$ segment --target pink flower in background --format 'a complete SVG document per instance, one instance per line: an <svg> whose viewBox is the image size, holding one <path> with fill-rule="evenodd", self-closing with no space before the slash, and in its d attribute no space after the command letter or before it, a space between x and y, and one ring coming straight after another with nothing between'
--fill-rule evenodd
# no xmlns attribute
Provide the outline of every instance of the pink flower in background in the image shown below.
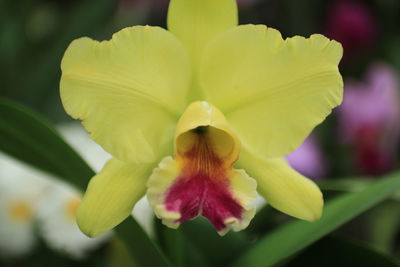
<svg viewBox="0 0 400 267"><path fill-rule="evenodd" d="M297 171L305 176L315 179L324 177L326 174L327 164L316 138L311 134L303 143L300 147L286 157L290 165Z"/></svg>
<svg viewBox="0 0 400 267"><path fill-rule="evenodd" d="M370 47L375 43L377 36L377 21L368 6L364 3L360 1L347 0L341 0L333 3L329 8L329 12L327 17L325 33L328 37L340 42L344 48L344 55L347 57L366 49Z"/></svg>
<svg viewBox="0 0 400 267"><path fill-rule="evenodd" d="M396 74L390 67L382 64L378 64L371 67L364 82L357 82L349 81L345 82L344 101L342 105L338 108L340 136L343 142L352 144L354 148L355 163L360 170L369 174L381 174L393 168L396 158L396 150L400 134L399 127L400 114L399 85Z"/></svg>

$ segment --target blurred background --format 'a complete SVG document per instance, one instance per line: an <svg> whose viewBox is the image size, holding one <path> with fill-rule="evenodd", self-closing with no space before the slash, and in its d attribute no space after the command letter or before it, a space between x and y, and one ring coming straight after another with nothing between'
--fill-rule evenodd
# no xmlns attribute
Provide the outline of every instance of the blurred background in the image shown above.
<svg viewBox="0 0 400 267"><path fill-rule="evenodd" d="M396 0L239 0L240 24L263 24L278 29L285 38L295 35L309 36L314 33L321 33L342 43L345 52L340 67L345 86L344 102L322 125L318 126L298 150L287 157L290 164L300 172L320 184L327 198L344 190L355 190L363 186L364 180L378 179L398 168L400 129L400 1ZM165 27L168 0L61 0L57 1L41 0L0 0L0 97L10 99L31 108L54 124L71 145L77 149L95 170L99 169L109 156L88 139L84 131L67 116L62 107L59 95L60 64L64 51L72 40L84 36L99 40L110 39L113 33L127 26L148 24ZM3 155L0 159L0 201L13 203L12 213L6 211L12 206L1 204L0 219L0 266L69 266L73 264L85 266L109 266L115 259L111 233L100 239L88 241L78 231L73 219L68 222L68 211L74 219L75 206L73 197L80 199L79 191L57 182L46 174L34 170ZM394 197L342 227L332 236L323 239L318 246L320 254L329 257L329 250L340 251L342 239L372 248L391 257L400 258L400 198ZM266 208L260 208L261 212L247 231L248 235L265 232L288 218ZM140 210L136 212L138 220L147 228L153 223L149 212ZM20 193L21 184L26 186L29 176L37 178L34 192ZM297 257L297 263L304 262L313 267L309 249ZM190 231L198 227L190 222L183 231ZM10 241L20 235L22 239L13 246ZM48 222L48 217L58 218L58 222ZM263 216L268 216L268 223L261 224ZM203 250L200 240L195 249ZM59 235L70 228L71 234ZM44 201L42 195L53 199ZM338 242L325 242L332 238ZM49 208L49 203L59 203ZM77 236L68 240L67 236ZM63 214L57 215L62 208ZM24 206L23 201L31 205Z"/></svg>

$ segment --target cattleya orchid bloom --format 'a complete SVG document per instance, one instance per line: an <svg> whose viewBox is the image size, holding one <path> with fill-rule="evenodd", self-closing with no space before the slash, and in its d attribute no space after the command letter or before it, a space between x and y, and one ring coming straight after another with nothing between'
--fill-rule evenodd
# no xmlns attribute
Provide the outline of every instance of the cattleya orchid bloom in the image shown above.
<svg viewBox="0 0 400 267"><path fill-rule="evenodd" d="M314 183L289 167L284 157L300 145L313 128L322 121L342 99L342 79L337 67L342 55L341 45L320 35L313 35L308 39L297 36L283 40L279 31L260 25L237 26L237 6L235 0L171 0L168 13L168 31L158 27L136 26L124 29L113 35L111 41L97 42L86 37L73 41L62 59L61 98L66 111L73 117L81 120L93 140L114 156L91 181L78 209L77 220L82 231L90 236L96 236L116 226L129 215L136 202L146 193L155 214L168 226L175 228L181 223L200 215L207 217L221 235L231 229L238 231L246 227L256 211L250 204L256 198L256 189L275 208L297 218L313 221L321 216L323 200L320 190Z"/></svg>

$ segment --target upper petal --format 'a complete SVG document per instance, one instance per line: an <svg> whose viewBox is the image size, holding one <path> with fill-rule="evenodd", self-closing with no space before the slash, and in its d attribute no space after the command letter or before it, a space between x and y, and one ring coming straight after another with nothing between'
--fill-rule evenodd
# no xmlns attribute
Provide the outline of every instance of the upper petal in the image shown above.
<svg viewBox="0 0 400 267"><path fill-rule="evenodd" d="M237 27L222 34L215 39L206 47L199 72L200 85L206 96L207 100L221 108L228 120L236 130L244 147L268 157L282 156L291 152L299 145L315 126L321 122L342 99L343 84L341 76L338 70L338 64L342 54L341 44L331 41L321 35L313 35L307 39L297 36L283 40L279 32L264 26L247 25Z"/></svg>
<svg viewBox="0 0 400 267"><path fill-rule="evenodd" d="M85 194L77 210L77 222L81 230L90 237L95 237L113 228L130 215L135 204L144 194L146 189L146 183L154 165L152 164L142 164L125 163L115 159L111 159L104 167L102 171L91 179Z"/></svg>
<svg viewBox="0 0 400 267"><path fill-rule="evenodd" d="M323 205L323 197L321 191L314 182L298 173L289 166L285 159L281 158L272 159L268 159L252 154L245 150L242 150L240 159L237 163L240 168L244 168L257 182L257 190L267 201L273 207L289 215L308 221L315 221L321 217Z"/></svg>
<svg viewBox="0 0 400 267"><path fill-rule="evenodd" d="M171 0L168 13L168 29L178 37L184 44L188 50L192 58L193 64L197 65L201 56L206 43L220 33L228 29L237 25L237 12L238 14L236 0Z"/></svg>
<svg viewBox="0 0 400 267"><path fill-rule="evenodd" d="M161 28L145 26L137 26L124 29L114 35L111 41L96 42L88 38L78 39L72 42L65 53L61 66L62 70L62 76L60 86L62 102L66 111L73 117L82 120L92 139L99 143L105 150L121 160L140 162L151 162L167 142L172 145L174 123L185 106L190 74L189 60L184 48L174 36Z"/></svg>

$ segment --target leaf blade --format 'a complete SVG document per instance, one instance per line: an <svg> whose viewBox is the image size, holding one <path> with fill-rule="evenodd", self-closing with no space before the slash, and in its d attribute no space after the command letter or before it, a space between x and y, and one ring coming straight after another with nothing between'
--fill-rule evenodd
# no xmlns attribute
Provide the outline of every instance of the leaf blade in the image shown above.
<svg viewBox="0 0 400 267"><path fill-rule="evenodd" d="M86 188L88 179L94 175L93 171L75 150L73 150L48 122L28 109L7 99L0 98L0 149L26 163L42 170L46 172L54 174L60 177L66 178L68 182L76 186L82 190Z"/></svg>
<svg viewBox="0 0 400 267"><path fill-rule="evenodd" d="M293 255L353 218L368 209L389 197L400 188L400 173L396 173L384 179L373 184L361 192L349 193L339 197L331 201L326 205L324 213L322 217L319 221L312 223L301 221L293 221L281 227L263 238L255 245L241 255L231 266L237 267L244 266L271 266L277 264L286 258Z"/></svg>
<svg viewBox="0 0 400 267"><path fill-rule="evenodd" d="M55 175L67 182L84 191L90 178L94 175L94 172L80 156L75 150L71 148L48 122L27 108L4 98L0 98L0 149L12 156L28 164ZM119 239L123 241L133 255L135 262L140 266L170 266L170 264L157 246L148 236L135 220L130 216L115 229Z"/></svg>

